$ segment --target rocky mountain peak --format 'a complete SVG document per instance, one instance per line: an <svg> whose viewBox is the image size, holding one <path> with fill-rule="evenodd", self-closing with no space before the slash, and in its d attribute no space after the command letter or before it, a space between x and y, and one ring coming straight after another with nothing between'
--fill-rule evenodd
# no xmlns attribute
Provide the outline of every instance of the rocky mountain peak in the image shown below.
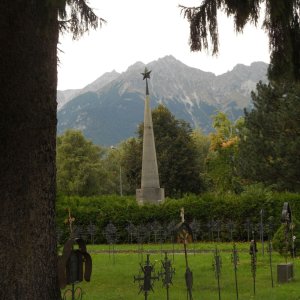
<svg viewBox="0 0 300 300"><path fill-rule="evenodd" d="M238 64L233 70L218 76L212 73L189 67L170 55L151 62L146 65L142 62L138 62L128 67L126 71L120 74L114 71L105 74L83 89L79 91L75 97L61 108L58 114L58 133L62 132L68 128L75 128L83 130L85 135L96 143L103 145L115 144L135 134L137 125L143 120L145 85L141 74L146 66L152 71L149 83L149 88L152 107L162 104L166 106L177 118L186 120L193 127L200 127L206 134L212 130L211 121L216 111L222 111L228 114L233 120L243 115L243 109L251 106L250 92L255 89L258 81L267 81L267 64L260 62L253 63L249 66Z"/></svg>

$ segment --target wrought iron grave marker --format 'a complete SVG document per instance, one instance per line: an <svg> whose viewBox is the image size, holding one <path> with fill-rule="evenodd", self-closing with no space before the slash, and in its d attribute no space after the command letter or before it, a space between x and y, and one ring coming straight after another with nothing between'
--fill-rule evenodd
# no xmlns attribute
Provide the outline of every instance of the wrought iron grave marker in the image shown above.
<svg viewBox="0 0 300 300"><path fill-rule="evenodd" d="M109 222L109 223L105 228L103 232L109 246L109 258L112 251L113 260L113 263L115 263L115 247L114 247L118 240L118 234L117 229L113 223L111 222Z"/></svg>
<svg viewBox="0 0 300 300"><path fill-rule="evenodd" d="M289 203L285 202L283 206L283 208L281 216L281 221L284 226L285 244L285 264L278 264L277 267L277 274L278 282L282 283L287 282L289 282L293 277L294 276L293 272L293 263L288 263L287 261L290 243L291 243L291 247L292 255L293 256L294 249L293 236L292 215L291 209Z"/></svg>
<svg viewBox="0 0 300 300"><path fill-rule="evenodd" d="M217 282L218 292L219 300L221 300L221 295L220 280L222 264L222 261L219 250L218 249L216 245L214 253L213 264L212 264L215 274L215 278L216 276Z"/></svg>
<svg viewBox="0 0 300 300"><path fill-rule="evenodd" d="M167 300L169 300L169 286L173 284L172 280L175 273L175 269L172 266L172 264L170 260L168 259L167 252L165 252L165 257L163 261L161 261L162 266L162 270L160 274L163 284L163 285L166 289L167 295Z"/></svg>
<svg viewBox="0 0 300 300"><path fill-rule="evenodd" d="M139 294L144 291L144 299L147 300L149 292L152 291L154 292L153 285L154 287L154 282L155 280L159 280L159 276L152 273L155 273L154 268L154 264L153 266L150 262L150 254L147 254L147 259L144 266L140 263L140 273L138 276L134 276L134 282L138 281L139 285Z"/></svg>
<svg viewBox="0 0 300 300"><path fill-rule="evenodd" d="M193 282L193 274L189 267L188 261L187 250L187 244L193 240L193 234L191 229L188 223L185 222L184 209L185 208L181 208L180 217L181 215L181 223L177 224L175 232L177 233L177 241L183 244L184 246L185 262L186 266L185 279L187 291L187 300L193 300L192 292Z"/></svg>
<svg viewBox="0 0 300 300"><path fill-rule="evenodd" d="M92 261L91 257L88 252L87 254L85 242L81 239L75 238L71 238L66 242L64 246L62 255L58 257L58 275L60 287L62 289L66 287L67 285L71 285L71 289L66 289L63 295L63 299L67 299L68 295L70 294L72 300L78 299L82 299L82 289L78 286L75 290L75 284L79 283L83 281L83 279L88 282L90 281L92 270ZM77 249L73 249L75 245L79 245Z"/></svg>
<svg viewBox="0 0 300 300"><path fill-rule="evenodd" d="M251 257L251 270L253 282L253 292L255 296L256 290L256 275L257 257L257 247L255 239L252 239L250 243L250 249L249 253Z"/></svg>
<svg viewBox="0 0 300 300"><path fill-rule="evenodd" d="M236 299L238 300L238 288L237 271L237 267L239 262L239 258L238 251L236 247L236 245L234 242L231 258L231 260L233 264L235 277L236 296Z"/></svg>

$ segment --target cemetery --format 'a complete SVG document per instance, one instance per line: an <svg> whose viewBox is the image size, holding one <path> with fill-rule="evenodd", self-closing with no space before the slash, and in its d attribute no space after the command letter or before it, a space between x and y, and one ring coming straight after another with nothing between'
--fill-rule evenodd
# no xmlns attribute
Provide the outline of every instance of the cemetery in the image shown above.
<svg viewBox="0 0 300 300"><path fill-rule="evenodd" d="M57 239L60 245L58 261L58 275L63 300L88 299L160 299L173 300L214 299L299 299L297 288L297 270L299 263L297 256L298 233L297 216L299 201L297 194L282 194L276 199L265 193L256 198L245 194L204 194L200 196L187 195L182 199L166 199L164 189L160 185L148 84L151 71L146 68L142 74L146 84L146 93L144 117L141 186L136 191L136 197L123 197L122 191L119 198L109 199L105 196L85 199L78 197L65 196L57 200ZM292 206L296 210L295 217L292 212Z"/></svg>
<svg viewBox="0 0 300 300"><path fill-rule="evenodd" d="M63 258L71 239L73 249L85 257L81 262L86 264L80 272L80 279L71 279L62 286L62 299L189 299L299 299L298 285L299 259L296 252L296 241L291 208L288 202L284 202L276 221L274 217L270 218L263 209L259 210L256 220L253 215L242 224L238 224L230 220L212 220L205 224L196 218L190 219L189 213L186 213L183 207L177 211L177 218L166 223L155 220L146 224L135 224L131 221L123 228L111 220L102 227L91 222L85 226L72 213L71 208L66 212L63 227L58 228L57 236L61 246L60 251ZM72 277L68 271L64 273ZM75 246L75 240L79 246Z"/></svg>
<svg viewBox="0 0 300 300"><path fill-rule="evenodd" d="M196 1L193 7L187 3L144 1L123 1L51 0L13 1L0 1L1 12L0 51L1 113L0 163L1 167L0 252L0 300L161 300L235 300L300 300L300 181L299 136L300 130L299 107L300 83L300 1L285 0L271 1ZM69 46L91 30L99 29L107 25L103 34L89 34L91 39ZM262 41L256 33L247 38L247 24L259 27L265 32ZM229 38L230 34L243 33L242 49ZM72 68L64 76L62 71L68 54ZM200 54L203 50L217 58L215 62ZM60 91L60 82L73 84L64 91ZM112 68L105 63L111 60L116 65ZM101 76L90 82L94 72ZM173 57L179 54L183 63ZM257 51L264 56L251 56Z"/></svg>

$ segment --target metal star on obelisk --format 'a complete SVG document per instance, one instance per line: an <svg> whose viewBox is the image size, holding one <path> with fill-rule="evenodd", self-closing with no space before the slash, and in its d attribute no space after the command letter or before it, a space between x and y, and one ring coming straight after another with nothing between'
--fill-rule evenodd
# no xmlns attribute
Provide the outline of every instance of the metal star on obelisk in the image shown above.
<svg viewBox="0 0 300 300"><path fill-rule="evenodd" d="M136 199L138 203L142 205L145 203L159 204L163 202L165 197L164 189L160 188L159 179L158 167L156 154L154 134L153 127L152 114L150 104L150 100L148 84L148 79L150 79L150 75L151 71L146 68L142 74L144 79L146 79L146 92L144 112L144 119L143 146L142 165L141 188L136 190Z"/></svg>
<svg viewBox="0 0 300 300"><path fill-rule="evenodd" d="M145 80L146 78L146 95L149 95L148 83L147 79L151 79L150 78L150 76L151 70L149 70L145 67L144 73L140 73L143 75L143 80Z"/></svg>

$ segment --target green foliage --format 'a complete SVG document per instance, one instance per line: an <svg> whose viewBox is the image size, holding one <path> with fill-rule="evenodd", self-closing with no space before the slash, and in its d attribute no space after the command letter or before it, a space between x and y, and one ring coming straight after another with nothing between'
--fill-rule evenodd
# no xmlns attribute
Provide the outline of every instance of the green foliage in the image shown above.
<svg viewBox="0 0 300 300"><path fill-rule="evenodd" d="M282 224L278 229L274 235L273 242L273 246L274 250L285 256L294 255L292 254L293 244L293 236L297 237L296 238L294 242L295 255L299 256L299 251L300 243L299 236L300 238L300 224L295 217L294 219L293 217L293 221L288 230L287 230L286 225L287 224Z"/></svg>
<svg viewBox="0 0 300 300"><path fill-rule="evenodd" d="M240 192L241 188L235 165L236 159L238 152L238 133L243 124L243 120L238 120L235 125L229 120L225 113L220 112L214 116L213 125L215 132L211 134L210 139L211 139L210 148L207 158L207 174L213 184L213 189L219 193L230 192Z"/></svg>
<svg viewBox="0 0 300 300"><path fill-rule="evenodd" d="M124 172L125 177L128 184L127 191L131 194L135 194L135 190L141 185L141 181L142 147L142 141L137 138L131 138L123 142L120 146L122 149L122 153L121 162Z"/></svg>
<svg viewBox="0 0 300 300"><path fill-rule="evenodd" d="M187 195L180 199L167 199L162 205L149 205L139 206L134 197L125 196L121 197L115 195L107 196L83 197L74 196L70 197L60 195L57 201L57 226L63 229L67 237L68 227L64 222L67 217L67 209L70 208L73 216L75 217L75 224L80 225L87 226L91 223L97 225L100 229L97 234L97 242L104 242L104 238L102 234L103 229L109 222L113 222L120 232L120 242L128 242L127 237L126 226L131 222L136 225L142 225L146 226L148 222L159 221L162 225L167 226L171 221L180 222L180 208L184 207L187 222L192 222L194 218L200 221L202 231L201 238L205 240L211 239L206 228L207 224L213 220L218 220L226 223L230 220L234 221L237 229L234 233L234 240L247 241L247 233L244 229L244 225L247 219L257 225L260 221L260 210L264 209L264 221L267 223L268 218L273 217L274 221L274 232L281 226L280 220L282 208L284 202L289 202L292 210L294 219L300 219L300 195L288 193L276 193L269 190L261 190L257 193L254 188L246 191L239 195L229 194L221 196L216 194L206 193L201 196L191 195ZM229 238L228 233L223 229L220 236L223 240Z"/></svg>
<svg viewBox="0 0 300 300"><path fill-rule="evenodd" d="M289 250L289 249L287 249L285 234L286 229L284 228L286 227L283 223L278 229L275 234L273 240L273 249L278 252L282 255L287 255ZM289 240L291 237L289 233L288 238ZM290 242L288 245L288 248L290 247Z"/></svg>
<svg viewBox="0 0 300 300"><path fill-rule="evenodd" d="M104 194L127 194L129 191L128 184L124 175L124 169L122 160L123 156L124 149L122 144L117 147L112 146L106 150L106 154L102 161L106 174L106 180L105 184L106 188Z"/></svg>
<svg viewBox="0 0 300 300"><path fill-rule="evenodd" d="M212 53L217 55L219 46L217 13L222 10L229 16L234 18L235 31L242 32L247 23L252 23L257 24L260 12L264 3L266 6L263 27L267 31L269 38L269 44L271 52L270 58L271 62L269 70L269 79L280 81L284 78L290 81L300 81L300 54L299 56L300 38L299 14L300 8L299 1L289 0L263 1L252 0L248 1L234 1L220 0L216 1L208 0L204 0L199 7L187 7L181 6L185 16L190 24L190 46L192 51L200 51L204 49L209 49L212 45Z"/></svg>
<svg viewBox="0 0 300 300"><path fill-rule="evenodd" d="M298 150L300 146L300 121L299 117L300 111L299 105L300 85L284 84L265 84L259 83L257 86L257 93L252 93L254 107L251 112L245 112L245 126L244 130L240 132L239 155L239 160L237 166L242 177L253 182L262 182L266 185L274 185L280 190L299 191L300 161Z"/></svg>
<svg viewBox="0 0 300 300"><path fill-rule="evenodd" d="M102 182L106 180L106 175L103 169L101 161L101 156L103 156L104 152L101 148L95 145L90 141L86 140L80 131L72 130L68 130L62 135L57 137L57 188L59 192L68 195L73 195L88 196L98 194L103 192L102 186Z"/></svg>
<svg viewBox="0 0 300 300"><path fill-rule="evenodd" d="M196 147L197 151L197 158L200 171L203 176L206 170L206 160L209 152L210 144L210 140L208 136L203 134L198 128L191 133L191 136Z"/></svg>

